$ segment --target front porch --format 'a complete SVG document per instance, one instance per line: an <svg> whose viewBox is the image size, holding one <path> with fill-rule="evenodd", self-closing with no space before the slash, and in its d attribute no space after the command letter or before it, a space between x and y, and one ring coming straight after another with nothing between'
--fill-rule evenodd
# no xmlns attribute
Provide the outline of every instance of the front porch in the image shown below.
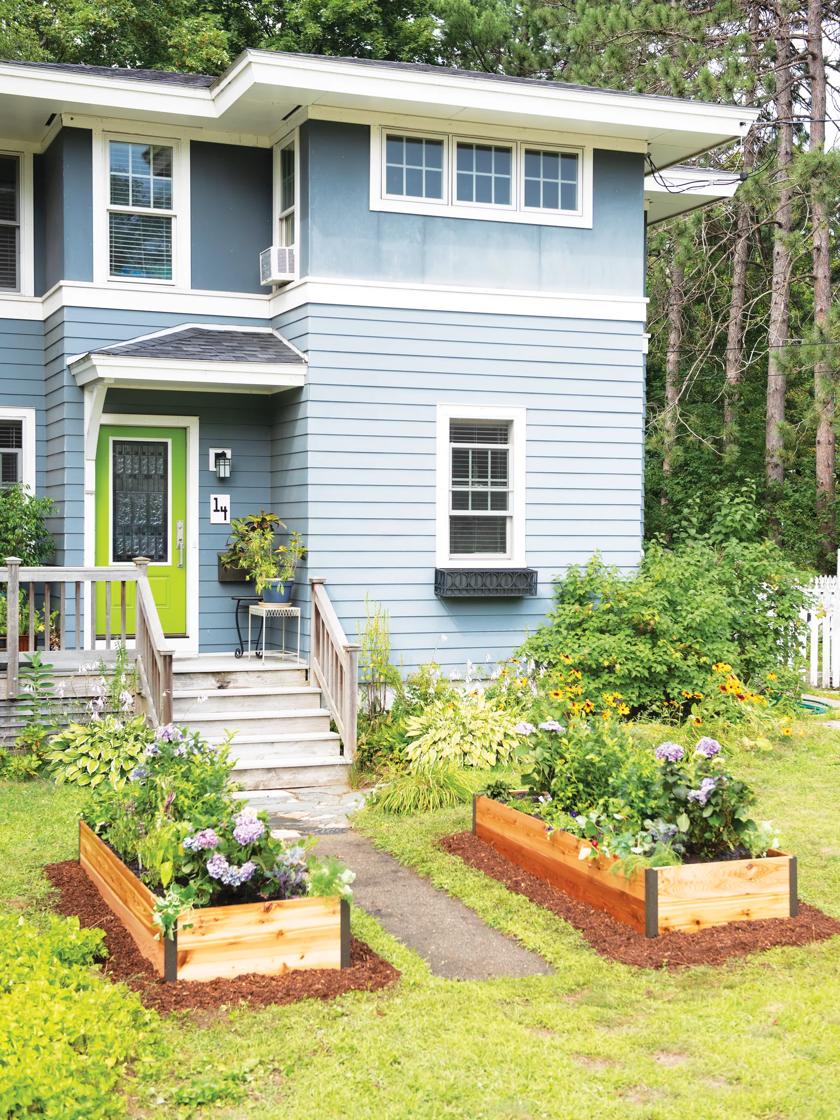
<svg viewBox="0 0 840 1120"><path fill-rule="evenodd" d="M237 656L237 652L197 654L173 649L162 630L145 558L138 558L129 566L23 568L13 556L0 571L0 586L5 585L7 610L6 657L1 683L6 723L15 719L15 707L22 697L21 669L35 651L54 668L55 674L73 685L64 693L85 692L80 682L103 662L112 665L119 647L127 648L138 676L137 705L153 724L179 723L199 732L208 743L221 744L231 736L237 779L246 791L272 791L346 785L346 772L355 752L358 690L358 647L347 639L327 595L323 580L310 580L312 635L310 659Z"/></svg>

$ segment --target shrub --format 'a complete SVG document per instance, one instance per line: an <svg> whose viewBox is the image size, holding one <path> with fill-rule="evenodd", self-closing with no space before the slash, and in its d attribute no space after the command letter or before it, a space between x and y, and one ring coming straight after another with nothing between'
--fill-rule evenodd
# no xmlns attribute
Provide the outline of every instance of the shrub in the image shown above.
<svg viewBox="0 0 840 1120"><path fill-rule="evenodd" d="M127 1063L140 1056L154 1040L153 1019L133 994L102 979L91 966L102 953L103 931L79 929L78 920L48 916L41 930L19 917L0 915L0 1115L12 1119L35 1116L51 1120L101 1120L125 1115L125 1103L117 1091Z"/></svg>
<svg viewBox="0 0 840 1120"><path fill-rule="evenodd" d="M509 762L519 741L515 728L518 715L505 710L498 701L486 698L481 692L464 694L460 692L449 699L437 700L420 713L407 719L405 726L407 741L405 751L411 765L416 768L433 766L439 763L458 766L488 768Z"/></svg>
<svg viewBox="0 0 840 1120"><path fill-rule="evenodd" d="M800 654L801 611L806 595L801 589L804 578L772 543L732 543L718 549L699 542L672 551L650 544L638 572L626 576L595 558L584 567L574 567L555 582L554 605L548 620L522 647L522 653L554 671L573 658L587 688L599 693L618 690L635 713L687 714L695 692L707 693L712 664L726 662L746 681L765 678L771 672L776 674L778 696L797 696L800 681L794 667Z"/></svg>
<svg viewBox="0 0 840 1120"><path fill-rule="evenodd" d="M404 773L398 773L369 799L370 804L389 814L407 814L425 812L468 802L472 796L472 787L463 772L448 766L431 766Z"/></svg>
<svg viewBox="0 0 840 1120"><path fill-rule="evenodd" d="M46 757L50 761L56 781L94 788L107 781L114 789L119 790L126 784L130 775L142 761L148 746L154 742L154 733L142 716L123 721L112 714L85 724L73 723L52 738Z"/></svg>
<svg viewBox="0 0 840 1120"><path fill-rule="evenodd" d="M0 489L0 559L4 564L7 557L14 556L20 558L23 566L41 566L51 563L55 550L54 539L47 526L47 519L55 513L55 505L50 497L36 497L20 484Z"/></svg>

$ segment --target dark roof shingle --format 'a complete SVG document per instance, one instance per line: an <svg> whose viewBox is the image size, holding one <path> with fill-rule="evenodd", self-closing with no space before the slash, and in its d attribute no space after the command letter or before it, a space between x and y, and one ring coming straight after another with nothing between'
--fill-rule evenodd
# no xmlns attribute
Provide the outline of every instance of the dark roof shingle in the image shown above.
<svg viewBox="0 0 840 1120"><path fill-rule="evenodd" d="M169 332L128 340L123 343L103 347L91 352L101 355L193 360L259 363L303 364L302 356L280 336L270 329L246 330L188 325Z"/></svg>
<svg viewBox="0 0 840 1120"><path fill-rule="evenodd" d="M0 60L3 65L61 71L119 80L124 79L145 82L161 82L172 85L195 88L210 88L216 79L211 75L198 74L146 69L134 69L81 64L50 62L39 62L15 60Z"/></svg>

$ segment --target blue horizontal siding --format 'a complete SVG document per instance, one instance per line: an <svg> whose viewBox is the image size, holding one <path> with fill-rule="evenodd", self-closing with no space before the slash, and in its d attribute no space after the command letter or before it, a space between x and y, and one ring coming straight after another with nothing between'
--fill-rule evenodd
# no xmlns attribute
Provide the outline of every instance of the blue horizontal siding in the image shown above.
<svg viewBox="0 0 840 1120"><path fill-rule="evenodd" d="M36 411L36 491L42 491L44 486L44 452L45 408L43 366L44 333L42 322L6 319L0 321L0 405L12 408L30 408Z"/></svg>

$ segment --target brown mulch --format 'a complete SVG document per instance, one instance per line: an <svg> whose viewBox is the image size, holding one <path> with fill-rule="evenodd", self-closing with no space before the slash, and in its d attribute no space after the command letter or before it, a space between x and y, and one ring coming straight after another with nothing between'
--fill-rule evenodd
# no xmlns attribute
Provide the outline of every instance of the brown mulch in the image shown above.
<svg viewBox="0 0 840 1120"><path fill-rule="evenodd" d="M103 928L108 955L102 969L111 980L124 982L138 993L145 1006L163 1013L197 1009L215 1009L244 1002L253 1007L290 1003L309 998L328 1000L349 991L376 991L393 984L400 976L399 971L372 951L365 943L355 938L351 941L351 964L349 968L290 971L277 977L252 974L224 980L164 982L159 978L149 962L144 958L121 922L107 906L76 860L46 865L45 874L57 892L53 908L67 916L78 916L81 926Z"/></svg>
<svg viewBox="0 0 840 1120"><path fill-rule="evenodd" d="M690 933L665 933L656 938L646 938L610 915L571 898L561 890L519 868L468 830L444 838L440 844L446 851L500 882L512 891L551 911L574 926L600 955L625 964L648 968L677 968L695 965L718 965L733 957L739 957L778 946L801 946L840 935L840 921L800 901L798 915L793 918L738 922Z"/></svg>

